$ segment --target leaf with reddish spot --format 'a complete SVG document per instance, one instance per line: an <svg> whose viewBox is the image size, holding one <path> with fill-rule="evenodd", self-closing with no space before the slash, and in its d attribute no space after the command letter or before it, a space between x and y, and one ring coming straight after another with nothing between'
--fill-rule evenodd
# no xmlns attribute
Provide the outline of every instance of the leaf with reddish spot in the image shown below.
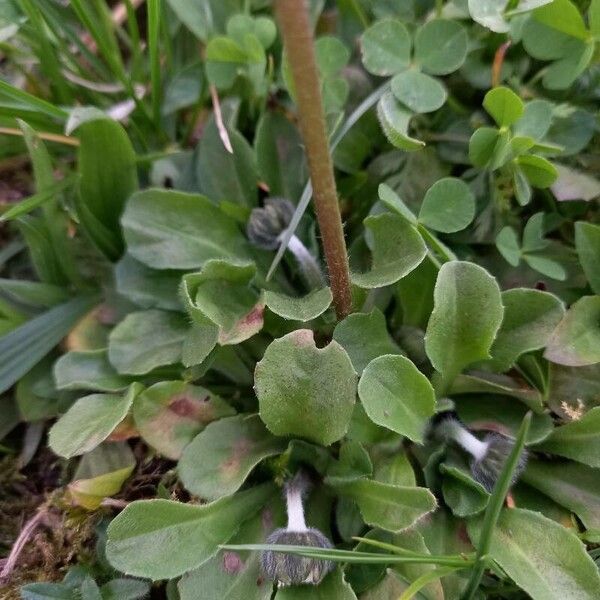
<svg viewBox="0 0 600 600"><path fill-rule="evenodd" d="M202 271L185 275L182 281L181 292L187 310L196 325L200 326L213 325L218 327L218 343L222 345L232 345L240 343L256 334L263 326L264 305L257 290L251 284L257 270L253 263L240 263L222 260L210 260L205 263Z"/></svg>
<svg viewBox="0 0 600 600"><path fill-rule="evenodd" d="M265 579L261 573L258 552L223 551L200 567L184 575L179 582L178 587L181 600L197 600L199 588L207 598L219 598L219 600L268 600L272 597L273 587L272 582ZM262 511L242 526L230 543L235 544L243 544L262 543L273 529L284 524L283 502L276 496Z"/></svg>
<svg viewBox="0 0 600 600"><path fill-rule="evenodd" d="M223 419L209 425L187 446L179 463L179 474L185 486L191 493L210 500L216 499L233 493L239 489L253 468L266 458L283 452L287 446L287 442L270 434L257 415L249 416L240 415Z"/></svg>
<svg viewBox="0 0 600 600"><path fill-rule="evenodd" d="M136 427L145 441L166 457L176 460L180 457L184 448L209 422L235 414L235 410L219 397L202 387L189 384L183 381L166 381L155 384L139 395L134 404L133 413Z"/></svg>

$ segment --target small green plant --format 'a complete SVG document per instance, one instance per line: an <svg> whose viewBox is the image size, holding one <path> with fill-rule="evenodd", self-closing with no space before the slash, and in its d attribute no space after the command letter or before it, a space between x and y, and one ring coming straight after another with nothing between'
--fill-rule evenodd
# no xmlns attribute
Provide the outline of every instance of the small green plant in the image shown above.
<svg viewBox="0 0 600 600"><path fill-rule="evenodd" d="M23 598L118 599L152 596L174 599L462 599L531 597L535 600L597 599L600 595L597 546L600 542L600 259L598 100L600 1L368 0L127 0L117 3L8 0L0 9L0 172L8 174L9 201L0 203L0 440L28 476L45 482L37 493L52 515L74 511L84 519L105 516L89 556L71 556L52 582L29 581L18 557L42 520L33 516L15 544L0 538L0 585Z"/></svg>

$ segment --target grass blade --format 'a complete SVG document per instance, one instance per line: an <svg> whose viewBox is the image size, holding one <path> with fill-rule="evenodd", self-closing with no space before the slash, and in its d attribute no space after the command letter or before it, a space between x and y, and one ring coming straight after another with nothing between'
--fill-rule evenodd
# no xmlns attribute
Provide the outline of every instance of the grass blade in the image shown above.
<svg viewBox="0 0 600 600"><path fill-rule="evenodd" d="M416 554L409 556L400 556L396 554L370 553L366 552L319 548L304 546L257 544L250 544L246 545L223 545L222 548L228 550L257 551L272 551L292 554L326 560L356 564L401 564L405 563L434 564L452 567L466 568L474 564L472 560L442 556L437 556L426 554Z"/></svg>
<svg viewBox="0 0 600 600"><path fill-rule="evenodd" d="M160 32L160 23L161 9L160 0L148 0L147 4L148 20L148 44L150 57L151 75L152 105L153 118L157 127L159 126L161 111L161 83L160 60L159 46Z"/></svg>
<svg viewBox="0 0 600 600"><path fill-rule="evenodd" d="M88 6L80 0L71 0L71 5L80 21L91 35L99 50L102 56L112 71L114 76L125 84L127 77L120 53L117 41L112 28L107 26L106 16L102 10L102 14L97 14Z"/></svg>
<svg viewBox="0 0 600 600"><path fill-rule="evenodd" d="M412 582L409 586L397 600L410 600L424 588L425 586L434 581L452 573L460 569L460 567L440 567L442 568L432 570L425 573Z"/></svg>
<svg viewBox="0 0 600 600"><path fill-rule="evenodd" d="M32 109L37 113L41 113L58 120L65 121L68 117L68 112L46 101L36 97L24 91L14 87L0 79L0 94L5 96Z"/></svg>
<svg viewBox="0 0 600 600"><path fill-rule="evenodd" d="M365 544L385 550L387 550L395 554L406 556L422 556L421 554L390 544L373 539L361 537L353 537L352 539ZM450 558L458 560L470 560L474 558L474 554L460 554L455 555L445 555L445 558Z"/></svg>
<svg viewBox="0 0 600 600"><path fill-rule="evenodd" d="M485 513L476 556L476 562L474 566L467 586L461 600L471 600L477 591L486 567L486 557L490 548L492 535L498 519L506 496L509 490L514 472L517 466L522 452L524 448L532 417L532 413L528 412L523 419L513 448L506 462L494 487Z"/></svg>
<svg viewBox="0 0 600 600"><path fill-rule="evenodd" d="M9 221L21 216L29 213L54 197L57 193L61 192L71 186L74 182L76 178L71 176L44 190L20 201L0 216L0 222Z"/></svg>
<svg viewBox="0 0 600 600"><path fill-rule="evenodd" d="M72 96L69 88L61 72L61 67L58 55L51 41L42 12L31 0L20 0L20 4L23 11L27 16L35 34L34 36L36 44L39 44L39 50L37 54L42 71L56 92L57 96L58 102L62 104L72 104Z"/></svg>
<svg viewBox="0 0 600 600"><path fill-rule="evenodd" d="M82 316L88 312L98 301L97 296L81 296L53 308L32 319L4 336L0 340L0 393L4 393L46 355L55 346L65 337Z"/></svg>

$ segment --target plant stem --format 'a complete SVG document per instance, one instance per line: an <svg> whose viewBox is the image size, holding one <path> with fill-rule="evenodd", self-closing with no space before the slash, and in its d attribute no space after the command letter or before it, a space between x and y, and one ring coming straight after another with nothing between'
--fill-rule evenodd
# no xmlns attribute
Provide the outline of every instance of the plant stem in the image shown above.
<svg viewBox="0 0 600 600"><path fill-rule="evenodd" d="M367 111L368 112L378 101L390 88L390 83L387 81L375 90L356 107L343 124L331 137L330 150L332 153L345 136ZM274 273L282 258L291 238L294 234L310 202L313 192L311 183L309 180L304 189L291 221L287 229L282 236L282 242L270 267L267 276L267 281L269 281Z"/></svg>
<svg viewBox="0 0 600 600"><path fill-rule="evenodd" d="M342 319L350 313L352 304L348 259L344 235L327 135L315 55L313 35L305 0L276 0L275 7L278 20L280 25L295 86L301 133L305 145L315 201L317 218L328 268L335 310L338 319Z"/></svg>
<svg viewBox="0 0 600 600"><path fill-rule="evenodd" d="M295 257L297 261L308 286L311 291L326 286L323 274L317 262L300 239L294 234L288 243L288 249Z"/></svg>

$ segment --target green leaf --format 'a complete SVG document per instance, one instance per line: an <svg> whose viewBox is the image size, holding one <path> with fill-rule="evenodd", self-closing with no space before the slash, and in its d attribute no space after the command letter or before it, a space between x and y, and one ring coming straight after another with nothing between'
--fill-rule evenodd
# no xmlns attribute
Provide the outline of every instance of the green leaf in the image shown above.
<svg viewBox="0 0 600 600"><path fill-rule="evenodd" d="M219 335L219 328L211 323L200 325L195 323L188 332L184 340L182 350L182 362L184 366L189 367L200 365L210 354L217 344Z"/></svg>
<svg viewBox="0 0 600 600"><path fill-rule="evenodd" d="M361 513L366 523L388 531L397 532L412 526L421 518L434 510L437 506L435 498L428 489L419 487L404 487L387 484L367 479L358 479L353 481L341 483L336 483L334 487L343 495L353 499L358 505Z"/></svg>
<svg viewBox="0 0 600 600"><path fill-rule="evenodd" d="M205 86L205 77L204 72L200 64L198 62L189 64L178 70L170 76L164 91L164 98L162 101L161 112L163 117L175 115L181 110L190 107L198 102ZM173 157L165 157L166 161L161 163L160 159L154 163L153 168L155 168L169 164L174 164L170 161L177 158ZM187 153L178 153L178 158L188 157Z"/></svg>
<svg viewBox="0 0 600 600"><path fill-rule="evenodd" d="M106 552L109 562L117 569L130 575L157 580L174 578L200 566L216 554L220 544L226 543L236 532L242 523L253 516L273 494L273 485L265 484L205 505L185 504L167 500L147 500L130 503L110 524L107 532L108 538Z"/></svg>
<svg viewBox="0 0 600 600"><path fill-rule="evenodd" d="M538 448L543 451L566 457L593 467L600 467L600 407L595 407L585 414L579 419L555 428L552 433Z"/></svg>
<svg viewBox="0 0 600 600"><path fill-rule="evenodd" d="M401 350L388 332L385 317L379 309L375 308L369 313L355 313L350 315L336 325L333 334L333 339L345 349L349 356L356 372L360 375L371 361L380 356L387 355L402 354Z"/></svg>
<svg viewBox="0 0 600 600"><path fill-rule="evenodd" d="M493 394L506 396L518 399L526 405L537 412L541 412L543 407L542 395L537 389L524 385L523 381L515 379L506 375L497 374L485 371L473 371L467 375L459 375L451 386L450 391L451 395L468 394Z"/></svg>
<svg viewBox="0 0 600 600"><path fill-rule="evenodd" d="M522 354L545 347L555 328L564 316L565 310L563 303L555 296L549 293L533 289L517 288L502 292L502 300L504 307L504 319L491 350L491 364L495 370L500 372L507 371Z"/></svg>
<svg viewBox="0 0 600 600"><path fill-rule="evenodd" d="M256 157L254 151L247 141L237 130L227 127L228 135L233 153L227 150L221 138L217 125L213 116L204 128L197 155L196 172L196 179L199 183L201 192L216 204L222 201L234 202L244 207L253 207L257 204L258 196L258 173L256 163Z"/></svg>
<svg viewBox="0 0 600 600"><path fill-rule="evenodd" d="M489 554L509 576L514 582L535 600L561 600L572 597L591 600L600 596L600 577L596 567L577 536L557 523L535 512L519 509L504 509L493 532ZM468 525L470 537L477 539L480 529L480 522L473 522Z"/></svg>
<svg viewBox="0 0 600 600"><path fill-rule="evenodd" d="M533 252L546 249L549 243L544 238L546 232L545 215L543 212L538 212L529 218L523 230L523 243L522 248L524 252Z"/></svg>
<svg viewBox="0 0 600 600"><path fill-rule="evenodd" d="M285 319L306 322L313 320L325 312L331 304L333 298L330 288L327 287L322 289L313 291L301 298L289 296L271 291L265 291L263 298L265 304L271 311Z"/></svg>
<svg viewBox="0 0 600 600"><path fill-rule="evenodd" d="M108 354L110 362L120 374L140 375L148 373L156 367L178 363L181 359L183 341L189 328L186 318L182 314L163 311L152 310L130 313L110 332Z"/></svg>
<svg viewBox="0 0 600 600"><path fill-rule="evenodd" d="M101 588L102 600L142 600L148 597L150 590L150 586L149 582L127 578L114 579L104 584Z"/></svg>
<svg viewBox="0 0 600 600"><path fill-rule="evenodd" d="M549 187L554 183L558 176L558 172L555 166L550 162L542 157L531 155L521 155L514 160L519 166L532 186L539 188L545 188Z"/></svg>
<svg viewBox="0 0 600 600"><path fill-rule="evenodd" d="M262 45L253 34L247 33L240 39L234 39L230 37L218 36L211 39L206 46L206 71L208 80L219 89L225 90L231 87L238 75L246 75L252 78L251 72L255 70L262 74L266 65L266 58Z"/></svg>
<svg viewBox="0 0 600 600"><path fill-rule="evenodd" d="M333 36L328 35L319 37L315 43L315 49L317 66L322 77L331 77L335 75L347 65L350 57L350 51L341 40Z"/></svg>
<svg viewBox="0 0 600 600"><path fill-rule="evenodd" d="M377 114L379 121L384 133L391 144L400 149L407 151L413 151L418 150L425 146L425 143L408 135L409 124L413 114L402 107L391 92L388 92L382 96L377 105Z"/></svg>
<svg viewBox="0 0 600 600"><path fill-rule="evenodd" d="M76 131L80 142L78 154L79 190L75 206L82 224L92 240L103 252L107 251L103 238L104 234L97 231L96 223L100 224L118 251L118 255L111 251L106 257L115 261L121 253L123 244L119 221L127 199L138 187L137 171L134 150L125 130L121 125L100 113L94 117L83 119L77 123Z"/></svg>
<svg viewBox="0 0 600 600"><path fill-rule="evenodd" d="M581 265L585 273L591 288L596 294L600 294L600 262L597 257L600 257L600 225L580 221L575 223L575 244Z"/></svg>
<svg viewBox="0 0 600 600"><path fill-rule="evenodd" d="M391 82L391 88L394 96L411 110L417 113L426 113L438 110L445 102L447 98L447 93L443 85L433 78L416 70L411 69L398 74L394 76Z"/></svg>
<svg viewBox="0 0 600 600"><path fill-rule="evenodd" d="M179 581L178 588L181 600L197 600L199 590L221 600L270 600L273 593L273 584L262 576L260 565L260 554L256 552L235 552L226 550L218 554L198 568L185 574ZM231 540L231 544L261 543L271 532L273 527L281 524L283 517L283 509L274 501L260 513L244 523L237 534Z"/></svg>
<svg viewBox="0 0 600 600"><path fill-rule="evenodd" d="M447 459L444 463L440 464L440 472L444 475L442 483L442 492L446 503L451 510L453 514L459 517L469 517L480 513L486 508L490 495L482 485L471 477L468 466L465 461Z"/></svg>
<svg viewBox="0 0 600 600"><path fill-rule="evenodd" d="M345 581L343 572L341 568L336 568L334 571L327 575L317 587L308 585L280 587L273 600L356 600L356 596L351 586Z"/></svg>
<svg viewBox="0 0 600 600"><path fill-rule="evenodd" d="M534 19L550 28L578 39L587 40L589 35L582 16L575 4L569 0L554 0L554 1L542 7L536 9L533 14Z"/></svg>
<svg viewBox="0 0 600 600"><path fill-rule="evenodd" d="M30 583L21 587L20 592L22 600L73 600L73 591L71 587L61 583Z"/></svg>
<svg viewBox="0 0 600 600"><path fill-rule="evenodd" d="M373 465L367 451L362 447L360 443L353 441L344 442L340 447L339 459L332 461L328 467L325 479L325 483L333 485L337 483L343 483L369 477L373 474Z"/></svg>
<svg viewBox="0 0 600 600"><path fill-rule="evenodd" d="M54 374L57 390L89 390L101 392L118 392L126 389L131 382L130 378L124 377L117 373L108 360L106 349L86 351L70 351L59 358L54 367Z"/></svg>
<svg viewBox="0 0 600 600"><path fill-rule="evenodd" d="M359 396L367 414L375 423L403 435L416 442L422 442L428 419L435 413L435 393L429 381L415 366L410 360L402 356L386 355L375 359L364 369L358 388Z"/></svg>
<svg viewBox="0 0 600 600"><path fill-rule="evenodd" d="M18 279L6 279L0 278L0 291L3 297L16 304L23 304L29 307L42 308L49 308L66 301L71 297L68 290L63 287L36 281L30 281Z"/></svg>
<svg viewBox="0 0 600 600"><path fill-rule="evenodd" d="M456 411L462 421L469 427L477 428L483 423L494 423L501 428L508 435L516 438L520 426L527 411L525 404L515 401L511 398L497 394L471 394L462 396L456 398ZM539 414L532 414L531 422L526 441L527 445L539 443L548 437L554 429L554 424L550 415L543 412Z"/></svg>
<svg viewBox="0 0 600 600"><path fill-rule="evenodd" d="M556 329L546 348L544 357L552 362L569 366L582 366L594 364L600 362L600 296L587 296L580 299L572 305Z"/></svg>
<svg viewBox="0 0 600 600"><path fill-rule="evenodd" d="M552 90L562 90L567 88L572 85L575 81L585 70L593 59L595 45L590 43L583 43L576 40L571 51L568 55L549 66L543 78L543 83L546 88Z"/></svg>
<svg viewBox="0 0 600 600"><path fill-rule="evenodd" d="M553 462L530 459L526 470L521 477L523 481L559 504L574 512L588 529L600 529L600 506L598 499L600 492L600 480L598 476L598 470L582 464L574 463L569 461Z"/></svg>
<svg viewBox="0 0 600 600"><path fill-rule="evenodd" d="M445 380L450 382L466 367L474 362L489 358L489 352L503 318L503 307L498 283L482 267L468 262L453 261L441 266L434 292L434 309L427 327L425 342L425 349L435 369L442 374Z"/></svg>
<svg viewBox="0 0 600 600"><path fill-rule="evenodd" d="M225 257L243 259L251 259L249 246L234 220L226 215L203 196L164 190L150 189L133 195L127 205L122 220L123 229L129 253L135 258L148 266L158 269L191 269L201 267L207 260Z"/></svg>
<svg viewBox="0 0 600 600"><path fill-rule="evenodd" d="M466 30L459 22L443 19L432 19L418 29L415 38L415 59L423 68L427 72L434 75L446 75L455 71L460 68L466 59L468 47L468 38Z"/></svg>
<svg viewBox="0 0 600 600"><path fill-rule="evenodd" d="M241 487L252 470L266 458L282 453L287 448L287 441L273 436L269 433L257 415L251 416L240 415L221 419L207 426L185 449L178 468L183 485L193 494L208 500L213 500L233 494Z"/></svg>
<svg viewBox="0 0 600 600"><path fill-rule="evenodd" d="M396 284L396 297L402 307L402 322L404 326L415 327L424 332L433 307L433 293L438 272L437 268L431 260L424 260L418 267Z"/></svg>
<svg viewBox="0 0 600 600"><path fill-rule="evenodd" d="M541 255L531 254L523 254L524 261L533 269L546 276L563 282L567 276L567 272L561 264L554 260Z"/></svg>
<svg viewBox="0 0 600 600"><path fill-rule="evenodd" d="M264 305L257 292L250 284L256 273L256 266L252 263L238 263L221 260L211 260L206 262L201 272L184 275L181 288L186 308L195 323L201 326L212 324L219 328L218 342L222 345L237 344L251 337L262 329Z"/></svg>
<svg viewBox="0 0 600 600"><path fill-rule="evenodd" d="M474 166L481 168L497 169L505 163L509 157L510 146L508 137L492 127L480 127L472 135L469 142L469 158Z"/></svg>
<svg viewBox="0 0 600 600"><path fill-rule="evenodd" d="M242 10L243 6L241 0L206 0L201 3L191 2L187 0L167 0L169 5L182 23L200 39L205 42L216 31L222 31L226 21L231 15Z"/></svg>
<svg viewBox="0 0 600 600"><path fill-rule="evenodd" d="M147 443L163 455L173 460L179 460L184 449L205 426L215 420L235 414L234 410L222 399L205 388L180 381L163 381L149 387L138 395L133 406L133 416L136 428Z"/></svg>
<svg viewBox="0 0 600 600"><path fill-rule="evenodd" d="M356 396L356 377L350 358L342 347L335 340L323 348L316 348L312 331L303 329L295 331L272 342L266 350L262 360L257 364L255 374L255 389L259 402L261 420L274 435L302 437L323 445L328 445L344 437L349 425Z"/></svg>
<svg viewBox="0 0 600 600"><path fill-rule="evenodd" d="M96 510L100 507L103 500L118 493L135 468L136 462L135 457L126 442L108 443L104 442L83 456L79 463L73 479L67 488L69 497L75 505L80 506L88 510Z"/></svg>
<svg viewBox="0 0 600 600"><path fill-rule="evenodd" d="M448 233L459 231L466 228L472 221L475 215L475 196L467 184L458 178L448 177L439 180L427 191L419 213L419 221L426 226L437 231Z"/></svg>
<svg viewBox="0 0 600 600"><path fill-rule="evenodd" d="M504 19L504 14L507 4L506 0L468 0L468 7L470 15L474 21L496 33L505 33L509 31L509 23Z"/></svg>
<svg viewBox="0 0 600 600"><path fill-rule="evenodd" d="M386 76L393 75L402 71L410 65L411 41L409 33L403 23L398 20L388 19L377 22L366 30L362 36L360 41L363 64L369 72L375 75Z"/></svg>
<svg viewBox="0 0 600 600"><path fill-rule="evenodd" d="M290 120L278 112L266 111L258 123L254 142L258 173L260 177L267 185L271 196L281 196L286 198L295 199L300 197L307 177L301 138L298 130Z"/></svg>
<svg viewBox="0 0 600 600"><path fill-rule="evenodd" d="M530 137L537 141L541 141L545 137L549 130L552 123L552 113L554 105L547 100L537 99L525 103L523 115L515 125L514 130L515 135Z"/></svg>
<svg viewBox="0 0 600 600"><path fill-rule="evenodd" d="M265 49L271 46L275 39L277 34L275 23L268 17L262 17L254 18L246 14L238 14L233 15L227 22L226 27L227 35L241 42L247 34L253 34L258 38Z"/></svg>
<svg viewBox="0 0 600 600"><path fill-rule="evenodd" d="M519 166L515 164L513 176L513 179L515 191L515 196L521 206L526 206L531 201L532 191L529 182L523 171Z"/></svg>
<svg viewBox="0 0 600 600"><path fill-rule="evenodd" d="M182 309L182 304L178 294L179 287L183 272L172 270L157 270L149 268L126 253L117 264L115 268L115 280L117 292L137 305L142 308L157 308L176 311Z"/></svg>
<svg viewBox="0 0 600 600"><path fill-rule="evenodd" d="M499 127L507 127L513 124L520 119L524 111L524 105L522 101L513 91L506 87L496 87L488 92L484 98L483 105L486 110L494 119Z"/></svg>
<svg viewBox="0 0 600 600"><path fill-rule="evenodd" d="M55 358L50 354L40 361L27 373L17 383L14 394L20 415L20 419L29 422L41 421L56 417L65 413L72 404L73 400L72 394L60 392L55 388L52 367ZM9 417L11 411L7 408L3 409Z"/></svg>
<svg viewBox="0 0 600 600"><path fill-rule="evenodd" d="M591 0L591 1L588 13L589 24L591 32L596 38L600 37L600 2L597 0Z"/></svg>
<svg viewBox="0 0 600 600"><path fill-rule="evenodd" d="M50 429L48 441L50 446L55 453L66 458L84 454L92 450L108 437L128 413L135 397L140 392L141 384L133 384L124 395L94 394L79 399Z"/></svg>
<svg viewBox="0 0 600 600"><path fill-rule="evenodd" d="M372 269L365 273L352 273L352 280L355 285L365 288L376 288L395 283L414 269L420 264L427 254L426 245L419 233L399 215L385 213L365 218L364 224L372 238Z"/></svg>
<svg viewBox="0 0 600 600"><path fill-rule="evenodd" d="M71 329L97 302L96 298L88 296L82 296L57 306L39 315L0 338L0 393L5 392L47 354L68 334Z"/></svg>
<svg viewBox="0 0 600 600"><path fill-rule="evenodd" d="M398 195L393 189L386 184L383 183L378 186L378 194L381 201L392 211L399 214L401 216L409 223L413 225L417 225L417 220L413 213L403 200Z"/></svg>

